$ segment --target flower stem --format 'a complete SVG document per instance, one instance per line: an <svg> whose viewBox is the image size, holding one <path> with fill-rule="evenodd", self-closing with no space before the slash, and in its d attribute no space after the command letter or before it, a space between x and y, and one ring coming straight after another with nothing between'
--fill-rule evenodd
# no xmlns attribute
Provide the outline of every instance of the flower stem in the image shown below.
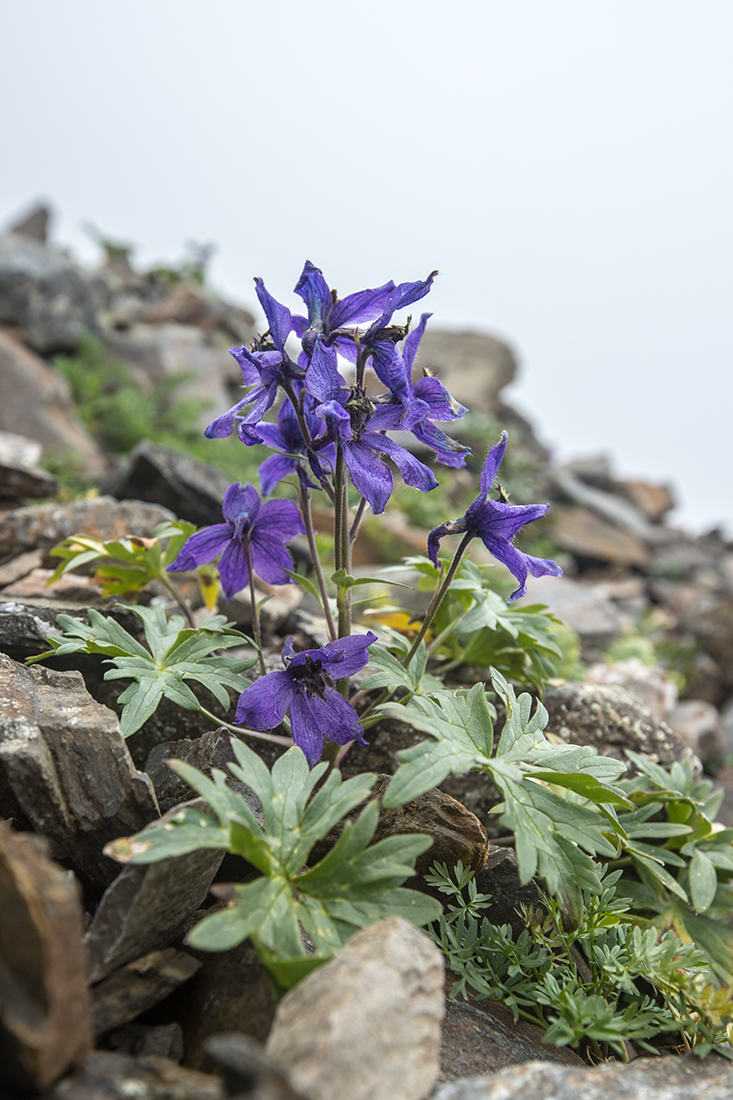
<svg viewBox="0 0 733 1100"><path fill-rule="evenodd" d="M292 738L269 732L261 731L256 731L231 724L219 718L202 706L200 706L200 712L218 726L222 726L238 736L246 736L282 745L287 747L291 747L293 743Z"/></svg>
<svg viewBox="0 0 733 1100"><path fill-rule="evenodd" d="M408 654L401 660L406 667L415 655L433 620L454 578L461 560L473 536L471 532L467 532L458 547L454 557L442 583L438 586L425 615L422 626Z"/></svg>
<svg viewBox="0 0 733 1100"><path fill-rule="evenodd" d="M315 540L310 503L310 491L299 477L298 482L302 516L305 524L307 538L322 602L330 639L332 641L336 640L337 634L331 610L327 588Z"/></svg>
<svg viewBox="0 0 733 1100"><path fill-rule="evenodd" d="M163 573L158 578L168 592L173 598L182 611L190 627L196 629L197 625L192 612L188 604L180 595L176 588L171 582L169 577Z"/></svg>
<svg viewBox="0 0 733 1100"><path fill-rule="evenodd" d="M348 485L347 474L342 445L337 441L336 451L335 504L334 528L335 566L337 572L343 568L348 574L350 567L350 549L348 515ZM348 637L351 632L351 596L350 589L339 589L338 598L338 638Z"/></svg>
<svg viewBox="0 0 733 1100"><path fill-rule="evenodd" d="M247 562L249 577L249 587L252 615L252 622L253 632L258 654L259 663L262 675L266 675L267 673L262 650L262 645L260 627L259 610L257 604L252 563L251 549L248 543L244 547Z"/></svg>
<svg viewBox="0 0 733 1100"><path fill-rule="evenodd" d="M314 460L310 465L317 477L316 453L313 447L302 405L291 383L289 381L282 386L295 411L309 458ZM333 504L335 499L333 489L325 478L318 477L321 486Z"/></svg>
<svg viewBox="0 0 733 1100"><path fill-rule="evenodd" d="M357 508L354 519L351 525L349 533L349 539L352 547L357 538L365 509L367 503L366 498L362 497Z"/></svg>

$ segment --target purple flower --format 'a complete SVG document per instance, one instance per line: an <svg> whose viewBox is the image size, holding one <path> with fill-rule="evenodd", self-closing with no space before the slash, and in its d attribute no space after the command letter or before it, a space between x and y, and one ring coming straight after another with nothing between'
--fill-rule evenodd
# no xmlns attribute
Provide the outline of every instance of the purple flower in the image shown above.
<svg viewBox="0 0 733 1100"><path fill-rule="evenodd" d="M520 551L513 545L513 540L524 525L541 517L547 512L549 505L515 505L487 499L505 453L508 436L505 430L498 444L489 452L481 474L481 492L461 519L438 526L430 534L428 540L428 554L436 568L440 540L448 534L465 534L480 538L489 551L509 569L520 584L509 597L510 603L525 594L528 573L536 577L545 575L562 576L562 569L552 560L536 558Z"/></svg>
<svg viewBox="0 0 733 1100"><path fill-rule="evenodd" d="M396 285L391 280L379 287L356 292L339 301L335 292L328 287L321 270L307 260L294 291L304 300L308 310L308 317L293 316L293 326L302 340L306 356L310 358L317 336L321 336L328 345L347 343L353 348L353 335L339 330L375 321L382 313Z"/></svg>
<svg viewBox="0 0 733 1100"><path fill-rule="evenodd" d="M278 482L293 472L300 472L306 476L306 484L312 488L319 488L307 478L306 463L310 462L317 477L324 479L335 462L335 446L327 440L318 438L324 430L324 422L313 410L313 399L306 393L303 405L303 414L312 445L309 456L294 407L288 397L283 401L278 412L276 425L265 423L259 424L257 430L266 444L281 453L272 455L261 464L258 471L263 495L269 494ZM322 465L319 456L326 461Z"/></svg>
<svg viewBox="0 0 733 1100"><path fill-rule="evenodd" d="M243 347L229 350L242 368L244 386L252 387L244 398L209 424L205 431L207 438L229 437L236 423L240 439L248 446L264 442L257 425L274 403L279 385L288 389L295 379L303 378L303 369L292 362L285 349L285 343L293 326L290 311L272 298L261 279L255 279L256 291L269 325L268 331L252 352ZM242 411L249 405L249 412Z"/></svg>
<svg viewBox="0 0 733 1100"><path fill-rule="evenodd" d="M167 572L184 572L213 561L221 555L218 565L223 592L229 600L249 583L248 551L251 557L253 571L267 583L281 584L290 582L285 570L293 568L292 559L284 544L305 529L299 512L293 501L273 500L263 505L253 485L234 483L226 490L222 505L225 522L207 527L195 533L188 539Z"/></svg>
<svg viewBox="0 0 733 1100"><path fill-rule="evenodd" d="M404 410L390 405L375 406L358 387L349 388L337 369L335 348L325 347L319 336L315 343L305 385L318 402L316 412L326 420L331 437L341 443L345 461L356 489L370 504L375 514L383 512L393 488L393 477L382 456L387 456L395 463L405 483L426 492L436 487L438 483L431 470L402 447L384 435L383 431L409 425L401 422Z"/></svg>
<svg viewBox="0 0 733 1100"><path fill-rule="evenodd" d="M366 745L356 711L334 686L334 681L349 677L365 666L369 658L368 647L377 640L377 635L371 632L337 640L321 648L294 654L292 639L288 639L281 654L286 669L265 675L244 691L239 700L236 713L236 722L260 731L275 729L289 712L293 740L303 751L311 767L320 760L324 736L341 746L355 740Z"/></svg>

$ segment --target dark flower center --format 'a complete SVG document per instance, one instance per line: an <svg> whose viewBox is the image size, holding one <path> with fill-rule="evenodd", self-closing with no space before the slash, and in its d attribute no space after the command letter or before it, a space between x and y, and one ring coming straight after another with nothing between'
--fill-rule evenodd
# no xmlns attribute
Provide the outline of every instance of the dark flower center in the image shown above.
<svg viewBox="0 0 733 1100"><path fill-rule="evenodd" d="M334 686L331 677L322 667L322 661L306 655L304 662L290 668L289 671L299 691L309 696L316 696L325 700L325 690Z"/></svg>
<svg viewBox="0 0 733 1100"><path fill-rule="evenodd" d="M345 405L345 409L349 413L353 438L359 440L374 412L375 406L360 387L352 387L349 397Z"/></svg>

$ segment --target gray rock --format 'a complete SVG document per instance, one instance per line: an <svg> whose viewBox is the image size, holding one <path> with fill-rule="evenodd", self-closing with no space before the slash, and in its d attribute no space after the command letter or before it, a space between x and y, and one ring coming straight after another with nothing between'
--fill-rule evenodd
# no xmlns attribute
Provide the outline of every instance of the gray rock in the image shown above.
<svg viewBox="0 0 733 1100"><path fill-rule="evenodd" d="M356 934L335 959L312 972L281 1000L266 1048L267 1054L286 1071L296 1089L315 1100L375 1100L422 1100L436 1080L439 1069L440 1025L444 1012L443 957L429 938L400 918L391 918Z"/></svg>
<svg viewBox="0 0 733 1100"><path fill-rule="evenodd" d="M546 909L539 886L534 879L523 885L519 878L518 863L513 849L496 846L491 846L483 868L476 876L477 891L491 895L491 901L481 913L491 924L498 926L511 925L515 940L527 926L522 914L522 909L532 909L544 913Z"/></svg>
<svg viewBox="0 0 733 1100"><path fill-rule="evenodd" d="M223 522L222 501L230 480L215 468L158 444L142 440L101 487L101 492L120 500L136 500L164 506L180 518L200 526Z"/></svg>
<svg viewBox="0 0 733 1100"><path fill-rule="evenodd" d="M221 1079L184 1068L167 1058L154 1056L138 1056L106 1051L94 1051L86 1059L81 1069L61 1082L52 1090L44 1094L41 1100L225 1100L226 1093Z"/></svg>
<svg viewBox="0 0 733 1100"><path fill-rule="evenodd" d="M570 1067L535 1061L501 1070L491 1075L469 1078L441 1085L432 1093L432 1100L574 1100L586 1100L730 1100L733 1095L733 1072L730 1061L711 1054L704 1061L693 1055L639 1058L630 1063L608 1062L593 1068Z"/></svg>
<svg viewBox="0 0 733 1100"><path fill-rule="evenodd" d="M582 1059L569 1048L548 1045L543 1042L543 1029L522 1019L514 1020L513 1014L505 1005L489 1001L469 1002L449 999L446 1004L446 1013L442 1028L441 1065L441 1080L451 1080L494 1072L506 1066L515 1065L535 1060L572 1065L584 1066Z"/></svg>
<svg viewBox="0 0 733 1100"><path fill-rule="evenodd" d="M82 425L73 409L69 387L63 376L7 332L0 330L0 430L27 437L40 443L44 449L76 463L86 476L92 478L102 476L106 469L106 460L102 452ZM2 289L0 284L0 301L2 297Z"/></svg>
<svg viewBox="0 0 733 1100"><path fill-rule="evenodd" d="M564 497L573 502L589 508L618 528L643 541L649 537L649 524L643 513L631 502L605 490L588 485L571 471L562 467L553 467L548 474L552 484Z"/></svg>
<svg viewBox="0 0 733 1100"><path fill-rule="evenodd" d="M689 699L678 703L668 719L671 728L689 748L705 764L724 753L726 749L726 740L719 712L711 703L697 699Z"/></svg>
<svg viewBox="0 0 733 1100"><path fill-rule="evenodd" d="M485 333L465 332L442 332L428 328L421 341L417 359L418 370L426 369L437 376L457 400L474 411L490 414L497 411L499 392L514 380L517 370L516 359L510 347L502 341Z"/></svg>
<svg viewBox="0 0 733 1100"><path fill-rule="evenodd" d="M118 835L134 833L159 815L154 793L147 777L135 770L115 714L90 698L79 672L56 672L40 666L25 667L0 654L0 789L6 784L28 822L49 841L53 857L67 862L84 882L96 890L104 889L118 872L114 864L102 855L103 846Z"/></svg>
<svg viewBox="0 0 733 1100"><path fill-rule="evenodd" d="M731 595L708 610L690 617L688 624L706 651L715 659L721 670L728 688L733 687L733 595Z"/></svg>
<svg viewBox="0 0 733 1100"><path fill-rule="evenodd" d="M202 965L189 954L169 948L145 955L122 967L94 986L92 990L92 1019L95 1036L99 1036L134 1019L139 1015L164 999L183 983L189 980Z"/></svg>
<svg viewBox="0 0 733 1100"><path fill-rule="evenodd" d="M44 1089L83 1057L91 1047L90 1006L86 976L86 959L82 941L83 915L76 881L47 857L43 841L28 834L15 834L6 824L0 823L0 1048L0 1094L7 1097L12 1089Z"/></svg>
<svg viewBox="0 0 733 1100"><path fill-rule="evenodd" d="M547 687L544 702L549 714L547 731L570 743L595 747L600 754L627 762L626 748L647 755L652 761L666 767L678 760L689 758L696 770L700 770L699 762L677 734L665 723L656 721L651 711L637 701L621 687L557 681Z"/></svg>
<svg viewBox="0 0 733 1100"><path fill-rule="evenodd" d="M0 239L0 323L15 325L23 331L25 340L35 351L47 355L62 351L75 351L82 332L100 332L99 316L107 298L103 282L74 263L60 251L48 247L26 235L12 233Z"/></svg>
<svg viewBox="0 0 733 1100"><path fill-rule="evenodd" d="M169 510L159 506L135 501L119 501L101 495L95 498L66 503L54 503L17 508L0 515L0 563L11 560L21 553L38 549L44 554L42 565L53 568L58 564L58 559L50 556L49 551L60 542L76 534L107 540L118 539L131 535L150 537L157 525L174 517Z"/></svg>
<svg viewBox="0 0 733 1100"><path fill-rule="evenodd" d="M259 1043L250 1037L234 1033L225 1033L208 1040L207 1051L217 1065L226 1085L228 1095L244 1100L310 1100L293 1088L287 1078L267 1056Z"/></svg>
<svg viewBox="0 0 733 1100"><path fill-rule="evenodd" d="M603 586L580 582L568 577L539 577L528 579L528 593L525 599L527 603L539 602L545 604L553 614L573 628L578 634L584 649L604 649L621 634L621 621L618 610Z"/></svg>
<svg viewBox="0 0 733 1100"><path fill-rule="evenodd" d="M578 558L617 565L644 568L648 566L651 559L645 541L586 507L574 507L563 505L554 505L551 512L553 541L563 549L568 551Z"/></svg>
<svg viewBox="0 0 733 1100"><path fill-rule="evenodd" d="M679 699L676 685L668 679L663 668L657 665L651 666L644 664L639 658L635 657L613 663L601 662L590 666L585 676L585 683L607 686L617 686L628 692L636 701L649 708L656 722L666 722L675 730L671 717Z"/></svg>
<svg viewBox="0 0 733 1100"><path fill-rule="evenodd" d="M185 762L208 776L214 767L228 775L228 764L237 762L232 747L233 736L223 727L209 731L196 739L183 738L155 746L151 751L144 768L153 784L161 811L165 813L182 802L195 798L196 794L183 778L168 766L167 761L173 759ZM262 807L258 798L250 788L231 777L228 782L231 787L243 795L259 822L263 824Z"/></svg>
<svg viewBox="0 0 733 1100"><path fill-rule="evenodd" d="M9 227L8 233L29 238L43 244L47 244L49 224L51 217L51 210L46 204L38 203L32 207L19 219Z"/></svg>
<svg viewBox="0 0 733 1100"><path fill-rule="evenodd" d="M86 936L91 982L99 981L120 967L146 954L167 947L181 936L188 921L204 900L223 857L222 851L202 849L188 854L145 865L128 864L103 895ZM202 799L188 804L206 807Z"/></svg>

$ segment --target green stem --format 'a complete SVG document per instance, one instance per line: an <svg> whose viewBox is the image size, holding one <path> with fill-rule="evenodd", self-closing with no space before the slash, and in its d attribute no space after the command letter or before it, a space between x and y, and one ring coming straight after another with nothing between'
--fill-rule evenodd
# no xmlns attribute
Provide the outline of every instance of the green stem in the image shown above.
<svg viewBox="0 0 733 1100"><path fill-rule="evenodd" d="M252 613L252 624L254 637L257 649L260 668L263 675L267 675L262 649L262 645L260 629L259 610L257 604L252 563L251 549L249 545L245 543L244 548L247 562L249 577L249 589Z"/></svg>
<svg viewBox="0 0 733 1100"><path fill-rule="evenodd" d="M227 722L221 719L200 705L200 712L218 726L226 727L226 729L239 736L245 736L282 745L287 747L291 747L293 743L292 738L264 731L256 731L234 725Z"/></svg>
<svg viewBox="0 0 733 1100"><path fill-rule="evenodd" d="M310 494L308 488L304 486L299 477L298 481L301 509L305 525L307 538L316 576L328 629L330 641L334 641L338 637L332 614L326 583L316 545L310 503Z"/></svg>
<svg viewBox="0 0 733 1100"><path fill-rule="evenodd" d="M471 532L467 532L460 543L446 575L442 583L437 589L426 612L422 626L408 654L401 660L405 668L411 661L428 631L437 612L454 578L461 560L473 536Z"/></svg>
<svg viewBox="0 0 733 1100"><path fill-rule="evenodd" d="M198 628L191 610L187 603L180 595L168 576L163 573L158 578L170 595L171 595L182 611L188 623L194 629Z"/></svg>
<svg viewBox="0 0 733 1100"><path fill-rule="evenodd" d="M347 471L341 444L337 442L336 462L334 535L336 572L343 568L348 574L350 565L350 550L348 516L348 482ZM349 637L351 630L351 598L350 589L339 589L337 600L338 606L338 638Z"/></svg>
<svg viewBox="0 0 733 1100"><path fill-rule="evenodd" d="M288 381L282 385L294 409L305 444L308 455L317 463L317 455L313 448L305 417L302 406L299 401L292 384ZM324 490L333 504L334 501L334 492L327 480L319 477L319 481L323 490Z"/></svg>

